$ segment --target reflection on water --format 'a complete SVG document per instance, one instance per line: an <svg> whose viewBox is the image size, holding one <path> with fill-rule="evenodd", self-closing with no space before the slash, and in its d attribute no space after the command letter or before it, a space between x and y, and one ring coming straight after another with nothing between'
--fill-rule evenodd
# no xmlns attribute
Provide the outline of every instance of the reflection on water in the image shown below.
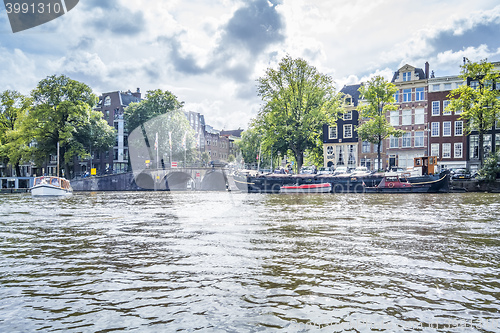
<svg viewBox="0 0 500 333"><path fill-rule="evenodd" d="M500 330L500 198L499 194L315 195L268 195L216 192L155 193L151 192L116 192L112 193L79 193L64 199L34 199L27 195L0 195L0 332L60 331L89 332L120 330L144 332L175 331L229 332L386 331L496 332Z"/></svg>

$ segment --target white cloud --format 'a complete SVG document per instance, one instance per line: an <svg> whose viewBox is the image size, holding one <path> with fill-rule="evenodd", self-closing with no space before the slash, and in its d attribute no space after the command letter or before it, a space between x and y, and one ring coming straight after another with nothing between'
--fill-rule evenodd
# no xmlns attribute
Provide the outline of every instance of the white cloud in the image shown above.
<svg viewBox="0 0 500 333"><path fill-rule="evenodd" d="M444 1L424 0L418 4L393 0L314 1L300 0L283 1L274 7L269 7L277 1L272 0L267 3L236 0L223 0L207 2L203 0L181 1L118 0L111 2L87 1L81 3L62 18L20 34L5 35L0 50L0 87L27 92L35 87L39 80L49 75L61 73L89 84L96 93L139 88L143 91L160 88L170 90L186 103L186 108L203 111L207 123L219 128L244 127L260 108L260 100L256 92L256 79L264 74L267 67L275 67L285 54L305 59L323 73L331 75L339 88L346 84L355 84L366 80L374 75L382 75L389 79L398 67L407 63L421 68L427 60L437 75L458 74L462 57L499 60L500 41L496 43L496 36L486 36L490 28L500 27L500 7L493 0L479 0L472 2L464 0ZM283 25L276 35L266 35L260 27L273 29L269 22ZM248 17L263 19L258 24ZM254 38L259 34L265 38Z"/></svg>

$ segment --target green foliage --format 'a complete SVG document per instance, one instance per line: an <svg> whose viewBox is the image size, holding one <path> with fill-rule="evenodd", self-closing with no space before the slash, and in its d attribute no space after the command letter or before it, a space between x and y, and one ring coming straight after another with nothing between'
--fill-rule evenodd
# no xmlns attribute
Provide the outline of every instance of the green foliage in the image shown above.
<svg viewBox="0 0 500 333"><path fill-rule="evenodd" d="M450 92L448 96L450 99L450 103L446 110L453 111L462 111L460 118L465 120L465 126L467 135L472 131L478 131L479 137L479 157L481 165L483 165L484 157L484 135L495 123L500 117L500 91L493 89L493 81L500 85L500 73L494 69L493 65L484 59L477 63L468 61L463 65L460 76L466 81L468 80L477 82L477 87L475 88L465 84Z"/></svg>
<svg viewBox="0 0 500 333"><path fill-rule="evenodd" d="M263 134L259 129L252 125L245 131L241 135L241 140L238 141L237 144L240 150L245 164L249 165L257 162L257 158L259 151L262 142ZM263 160L261 155L261 162L268 162Z"/></svg>
<svg viewBox="0 0 500 333"><path fill-rule="evenodd" d="M9 163L15 167L17 176L20 174L19 164L23 159L27 159L28 146L25 140L23 140L23 133L19 125L26 116L31 104L31 99L15 91L5 90L0 96L0 160L5 164Z"/></svg>
<svg viewBox="0 0 500 333"><path fill-rule="evenodd" d="M179 110L172 110L167 113L155 116L136 128L129 136L130 157L132 166L135 171L146 168L145 160L150 160L154 168L158 165L160 167L167 166L172 162L177 162L182 161L189 162L193 162L197 157L195 133L183 111Z"/></svg>
<svg viewBox="0 0 500 333"><path fill-rule="evenodd" d="M90 137L99 137L99 143L94 142L95 146L104 150L112 146L114 139L114 129L102 121L98 120L100 113L91 110L97 101L97 96L93 94L89 86L81 82L73 80L64 75L58 76L53 75L41 80L31 94L33 105L28 115L21 124L26 142L32 142L31 155L37 164L45 162L50 154L55 155L57 151L57 143L60 142L60 152L64 162L65 175L69 174L69 164L75 156L86 157L91 144Z"/></svg>
<svg viewBox="0 0 500 333"><path fill-rule="evenodd" d="M148 91L145 99L138 103L132 103L125 109L124 117L127 128L131 134L129 138L129 145L131 148L131 157L134 169L141 168L144 166L144 160L156 161L156 155L159 159L158 166L163 159L163 165L168 165L169 162L176 161L183 161L190 162L194 160L196 156L195 148L196 144L195 134L182 110L183 102L179 102L176 96L170 92L158 89ZM156 133L158 133L158 154L155 150ZM171 156L172 161L169 161Z"/></svg>
<svg viewBox="0 0 500 333"><path fill-rule="evenodd" d="M125 110L124 115L125 123L129 132L131 132L139 126L141 126L149 120L159 115L165 114L171 111L180 110L183 106L184 102L179 102L176 96L169 91L163 91L160 89L147 91L146 98L138 103L131 103Z"/></svg>
<svg viewBox="0 0 500 333"><path fill-rule="evenodd" d="M358 126L356 130L360 139L377 145L378 162L381 163L381 146L383 141L391 136L400 137L404 134L404 131L395 129L386 119L386 113L398 109L393 96L397 90L397 87L380 76L376 76L363 85L359 88L360 94L360 99L364 99L364 103L360 103L358 110L360 117L366 119ZM382 169L380 164L377 169Z"/></svg>
<svg viewBox="0 0 500 333"><path fill-rule="evenodd" d="M339 96L333 87L331 77L319 73L315 67L311 66L303 59L293 59L287 55L280 63L277 69L268 68L264 76L258 79L258 92L265 103L255 121L255 125L262 134L262 146L265 151L269 151L274 155L278 151L282 153L292 150L299 167L303 164L303 157L306 149L316 147L318 138L321 134L323 124L333 124L341 110Z"/></svg>
<svg viewBox="0 0 500 333"><path fill-rule="evenodd" d="M495 181L496 179L498 174L500 174L500 154L498 151L497 153L489 157L485 160L483 165L481 169L479 170L478 174L478 178L483 180L490 181Z"/></svg>

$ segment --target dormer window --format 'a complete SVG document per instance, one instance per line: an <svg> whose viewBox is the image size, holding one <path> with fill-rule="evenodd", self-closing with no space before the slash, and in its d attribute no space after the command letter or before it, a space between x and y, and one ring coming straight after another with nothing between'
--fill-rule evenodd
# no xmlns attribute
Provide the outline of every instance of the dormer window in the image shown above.
<svg viewBox="0 0 500 333"><path fill-rule="evenodd" d="M111 104L111 100L110 96L106 96L105 100L104 101L104 106L110 106Z"/></svg>
<svg viewBox="0 0 500 333"><path fill-rule="evenodd" d="M403 80L404 82L409 81L411 81L411 72L404 72L403 75Z"/></svg>

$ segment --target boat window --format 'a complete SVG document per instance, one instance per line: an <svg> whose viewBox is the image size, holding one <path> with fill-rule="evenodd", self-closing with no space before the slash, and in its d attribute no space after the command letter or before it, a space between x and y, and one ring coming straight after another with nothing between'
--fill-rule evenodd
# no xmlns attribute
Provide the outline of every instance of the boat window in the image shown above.
<svg viewBox="0 0 500 333"><path fill-rule="evenodd" d="M41 184L43 178L35 178L35 185L37 185Z"/></svg>
<svg viewBox="0 0 500 333"><path fill-rule="evenodd" d="M394 182L398 181L398 178L396 177L386 177L386 181L390 182Z"/></svg>
<svg viewBox="0 0 500 333"><path fill-rule="evenodd" d="M58 178L52 178L51 183L51 184L55 186L59 186L59 182Z"/></svg>

